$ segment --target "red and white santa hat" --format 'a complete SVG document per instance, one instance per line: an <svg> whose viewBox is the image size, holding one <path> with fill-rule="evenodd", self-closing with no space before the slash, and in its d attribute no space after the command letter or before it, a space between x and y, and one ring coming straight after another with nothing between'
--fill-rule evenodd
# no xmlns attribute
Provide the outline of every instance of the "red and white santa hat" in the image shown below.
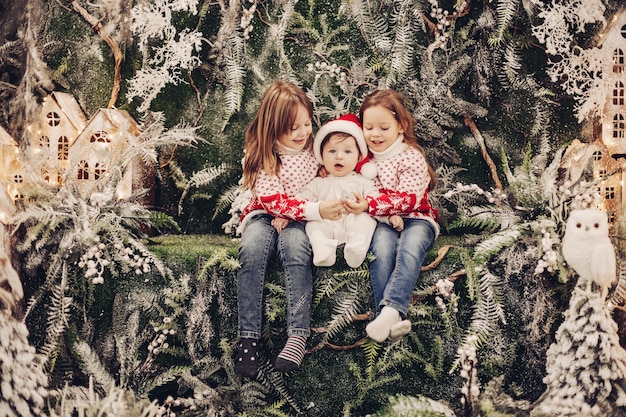
<svg viewBox="0 0 626 417"><path fill-rule="evenodd" d="M375 164L369 161L369 154L367 145L363 133L362 126L358 118L355 114L346 114L328 122L322 126L315 136L313 144L314 153L319 163L323 163L321 152L321 145L323 141L329 134L338 132L345 133L354 137L359 148L362 158L357 165L356 171L371 179L375 178L377 174L377 168Z"/></svg>

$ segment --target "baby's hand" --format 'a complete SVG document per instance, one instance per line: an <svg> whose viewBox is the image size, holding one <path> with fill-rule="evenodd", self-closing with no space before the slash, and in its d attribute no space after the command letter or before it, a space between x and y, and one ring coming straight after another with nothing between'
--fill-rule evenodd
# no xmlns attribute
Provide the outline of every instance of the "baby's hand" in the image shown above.
<svg viewBox="0 0 626 417"><path fill-rule="evenodd" d="M404 228L404 223L403 218L398 215L393 215L389 217L389 221L392 227L397 231L402 231Z"/></svg>
<svg viewBox="0 0 626 417"><path fill-rule="evenodd" d="M364 197L357 193L352 194L351 198L347 198L348 196L342 196L343 204L347 213L354 214L359 214L367 211L369 207L369 202Z"/></svg>
<svg viewBox="0 0 626 417"><path fill-rule="evenodd" d="M274 218L271 222L272 226L274 226L278 232L279 233L289 224L290 220L285 218Z"/></svg>
<svg viewBox="0 0 626 417"><path fill-rule="evenodd" d="M345 210L341 200L334 200L332 201L321 201L319 207L319 211L320 215L323 219L332 220L339 220L343 215Z"/></svg>

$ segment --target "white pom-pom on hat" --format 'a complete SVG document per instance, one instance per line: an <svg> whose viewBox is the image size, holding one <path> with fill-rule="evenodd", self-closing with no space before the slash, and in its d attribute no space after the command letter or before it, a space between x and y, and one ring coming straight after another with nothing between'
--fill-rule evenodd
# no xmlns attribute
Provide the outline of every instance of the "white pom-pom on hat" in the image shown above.
<svg viewBox="0 0 626 417"><path fill-rule="evenodd" d="M368 148L363 133L362 126L358 118L355 114L347 114L328 122L322 126L315 136L313 144L313 148L315 156L319 163L323 163L321 152L321 145L324 139L330 134L339 132L348 134L354 137L358 146L363 159L357 164L356 171L371 179L375 178L377 174L377 169L376 165L369 161Z"/></svg>
<svg viewBox="0 0 626 417"><path fill-rule="evenodd" d="M376 178L378 173L378 169L375 163L371 162L369 155L368 155L358 163L355 169L358 172L362 175L367 178L372 179Z"/></svg>

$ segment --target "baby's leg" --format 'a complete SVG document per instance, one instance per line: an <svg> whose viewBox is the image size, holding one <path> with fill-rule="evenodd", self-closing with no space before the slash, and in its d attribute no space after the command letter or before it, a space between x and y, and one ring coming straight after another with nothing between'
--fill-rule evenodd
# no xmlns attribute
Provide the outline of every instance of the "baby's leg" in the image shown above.
<svg viewBox="0 0 626 417"><path fill-rule="evenodd" d="M310 241L313 253L313 263L317 266L333 266L336 260L336 251L338 243L337 239L333 239L332 226L326 219L321 221L310 221L306 223L306 231Z"/></svg>
<svg viewBox="0 0 626 417"><path fill-rule="evenodd" d="M346 237L346 242L344 250L344 255L346 262L350 267L355 268L359 267L365 259L376 225L376 220L364 212L357 215L349 215L345 217Z"/></svg>

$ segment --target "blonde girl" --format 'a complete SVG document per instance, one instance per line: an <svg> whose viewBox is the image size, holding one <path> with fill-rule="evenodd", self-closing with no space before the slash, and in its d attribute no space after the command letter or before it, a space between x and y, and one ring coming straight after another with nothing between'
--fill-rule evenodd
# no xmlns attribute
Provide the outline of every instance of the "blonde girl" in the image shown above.
<svg viewBox="0 0 626 417"><path fill-rule="evenodd" d="M243 182L244 187L251 190L251 199L242 211L240 229L242 233L239 249L240 268L237 275L238 319L238 334L240 342L235 360L236 370L242 375L252 378L257 375L259 343L262 328L264 280L269 261L277 256L282 266L285 282L287 302L287 341L274 363L275 370L288 372L299 368L305 353L306 341L310 333L310 315L312 291L312 270L311 247L304 228L303 220L339 219L343 208L341 202L311 202L294 198L295 194L316 176L319 166L312 150L312 105L303 90L290 82L276 80L268 88L263 96L257 113L246 131ZM283 227L274 227L274 218L293 220Z"/></svg>
<svg viewBox="0 0 626 417"><path fill-rule="evenodd" d="M404 220L404 228L398 231L386 223L378 222L370 247L375 259L369 266L377 317L365 327L368 336L379 343L389 338L394 341L411 331L411 322L406 319L411 295L419 276L421 267L427 251L433 244L439 233L438 211L429 204L428 191L435 185L436 177L414 135L415 122L401 94L393 90L377 90L365 97L359 111L359 115L363 126L365 139L378 170L376 181L381 193L378 197L359 198L348 210L359 211L365 209L371 216L383 216L400 215Z"/></svg>

